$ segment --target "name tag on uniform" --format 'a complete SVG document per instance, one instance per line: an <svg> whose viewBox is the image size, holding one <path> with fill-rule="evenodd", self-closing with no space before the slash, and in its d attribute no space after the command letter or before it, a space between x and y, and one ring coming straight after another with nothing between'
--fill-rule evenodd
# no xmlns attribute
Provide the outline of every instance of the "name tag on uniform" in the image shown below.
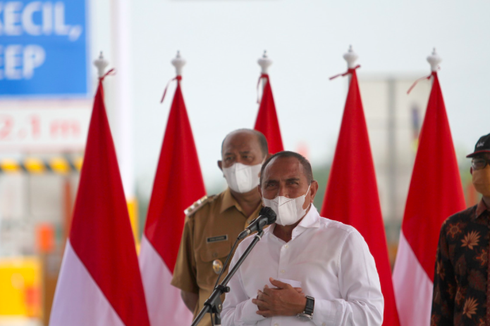
<svg viewBox="0 0 490 326"><path fill-rule="evenodd" d="M208 243L212 243L226 241L228 240L228 235L219 235L221 236L210 237L206 239L207 244Z"/></svg>

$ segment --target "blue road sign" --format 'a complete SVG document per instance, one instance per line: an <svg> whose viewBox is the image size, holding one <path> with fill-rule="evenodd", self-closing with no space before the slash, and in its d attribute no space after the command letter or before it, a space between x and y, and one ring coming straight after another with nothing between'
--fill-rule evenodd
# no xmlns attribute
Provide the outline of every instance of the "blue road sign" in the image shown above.
<svg viewBox="0 0 490 326"><path fill-rule="evenodd" d="M16 0L14 1L0 1L0 96L29 97L47 97L86 96L88 92L87 57L86 0L64 0L46 1Z"/></svg>

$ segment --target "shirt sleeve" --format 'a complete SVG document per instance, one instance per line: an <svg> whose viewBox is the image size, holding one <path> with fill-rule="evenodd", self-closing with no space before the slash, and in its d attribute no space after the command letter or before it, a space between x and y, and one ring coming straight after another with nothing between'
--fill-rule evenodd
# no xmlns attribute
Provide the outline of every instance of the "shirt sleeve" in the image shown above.
<svg viewBox="0 0 490 326"><path fill-rule="evenodd" d="M194 233L194 219L187 216L185 222L183 233L177 258L176 264L173 273L173 277L171 283L174 286L186 292L199 293L199 288L196 279L196 261L193 253L194 245L193 237Z"/></svg>
<svg viewBox="0 0 490 326"><path fill-rule="evenodd" d="M431 323L438 325L454 325L453 318L456 283L454 269L449 256L449 250L446 237L445 222L441 228L436 257L436 262L434 276L433 293L431 315Z"/></svg>
<svg viewBox="0 0 490 326"><path fill-rule="evenodd" d="M374 259L370 252L368 247L362 236L357 231L353 231L347 237L342 247L339 259L339 266L338 279L341 298L333 300L319 300L315 299L315 304L313 316L313 324L320 326L348 326L361 325L368 326L381 325L383 320L384 300Z"/></svg>
<svg viewBox="0 0 490 326"><path fill-rule="evenodd" d="M256 305L251 302L253 298L249 298L245 292L241 277L240 268L235 275L231 279L228 285L231 291L227 293L223 306L223 309L221 314L222 324L228 326L253 325L266 318L256 313L258 309ZM242 254L240 246L239 246L234 255L230 264L229 272L233 268Z"/></svg>

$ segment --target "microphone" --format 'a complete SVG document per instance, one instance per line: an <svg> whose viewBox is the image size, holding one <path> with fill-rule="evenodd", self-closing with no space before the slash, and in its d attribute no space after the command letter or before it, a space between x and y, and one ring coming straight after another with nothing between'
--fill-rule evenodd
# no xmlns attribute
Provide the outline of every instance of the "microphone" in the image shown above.
<svg viewBox="0 0 490 326"><path fill-rule="evenodd" d="M262 207L257 218L250 222L249 226L243 231L238 235L238 241L243 239L253 232L262 230L264 226L272 224L276 221L276 213L269 207Z"/></svg>

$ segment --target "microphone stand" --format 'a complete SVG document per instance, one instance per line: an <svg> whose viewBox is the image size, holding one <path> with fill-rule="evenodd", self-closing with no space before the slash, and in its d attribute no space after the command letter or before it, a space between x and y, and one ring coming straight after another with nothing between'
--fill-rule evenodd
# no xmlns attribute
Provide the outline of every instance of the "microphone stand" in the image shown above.
<svg viewBox="0 0 490 326"><path fill-rule="evenodd" d="M212 315L214 314L215 318L214 323L215 326L221 326L221 322L220 313L222 309L221 295L230 291L230 289L227 285L230 280L247 257L253 248L261 238L264 232L261 227L255 236L253 240L242 255L234 266L220 284L215 287L212 293L209 297L205 302L203 307L200 312L194 320L190 326L197 326L204 316L208 312Z"/></svg>

